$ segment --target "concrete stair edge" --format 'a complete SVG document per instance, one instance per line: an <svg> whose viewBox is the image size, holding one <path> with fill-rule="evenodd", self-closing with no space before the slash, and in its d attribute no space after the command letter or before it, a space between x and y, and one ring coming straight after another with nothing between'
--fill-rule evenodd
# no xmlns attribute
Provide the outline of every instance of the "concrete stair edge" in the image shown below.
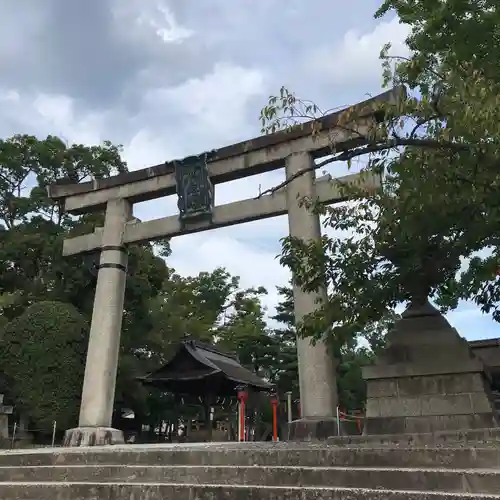
<svg viewBox="0 0 500 500"><path fill-rule="evenodd" d="M274 486L290 486L299 485L311 487L344 488L357 488L360 484L366 489L375 489L421 491L464 492L483 494L500 492L500 469L464 469L363 467L363 468L318 466L311 467L295 466L150 466L98 466L79 465L73 466L0 467L0 484L76 483L133 484L191 484L194 476L198 485L226 485L257 486L261 485Z"/></svg>
<svg viewBox="0 0 500 500"><path fill-rule="evenodd" d="M474 498L480 500L500 500L500 447L483 446L477 447L449 446L383 446L369 447L328 445L316 443L295 444L289 443L218 443L209 445L110 446L105 448L24 450L0 453L0 498L6 500L96 500L114 498L126 500L174 498L178 500L276 500L429 500L453 500Z"/></svg>
<svg viewBox="0 0 500 500"><path fill-rule="evenodd" d="M8 466L93 465L97 466L112 465L135 465L139 466L154 465L215 465L222 466L226 465L243 466L255 465L270 466L318 466L322 465L352 467L397 467L474 469L500 467L500 447L465 448L438 447L408 448L401 447L379 448L366 448L324 447L305 450L282 449L244 450L188 450L180 451L152 449L148 451L124 450L110 450L106 452L65 453L21 454L0 454L0 466Z"/></svg>
<svg viewBox="0 0 500 500"><path fill-rule="evenodd" d="M500 427L494 427L492 428L482 428L463 430L438 431L431 433L392 434L337 436L329 438L326 442L332 445L339 445L348 444L360 446L364 445L385 444L403 444L406 446L418 446L424 444L440 445L455 444L465 445L469 443L500 443ZM500 404L500 397L498 401Z"/></svg>
<svg viewBox="0 0 500 500"><path fill-rule="evenodd" d="M458 500L462 499L499 500L500 494L459 493L377 489L369 488L355 488L303 486L232 485L216 484L209 485L191 484L171 484L137 483L133 484L88 482L83 483L75 482L14 483L2 482L0 486L0 498L23 500L78 500L109 498L131 499L146 498L150 500L162 500L175 496L177 500L190 500L197 498L207 500L274 499L287 500L349 500L359 499L374 500ZM12 492L16 493L15 497L6 495Z"/></svg>

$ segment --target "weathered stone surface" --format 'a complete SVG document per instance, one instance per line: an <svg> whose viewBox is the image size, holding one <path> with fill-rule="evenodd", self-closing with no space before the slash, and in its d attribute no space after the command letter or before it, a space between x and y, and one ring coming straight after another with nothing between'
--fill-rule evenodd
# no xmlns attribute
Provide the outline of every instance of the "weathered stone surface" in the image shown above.
<svg viewBox="0 0 500 500"><path fill-rule="evenodd" d="M338 400L336 377L336 366L325 339L320 339L314 343L308 338L298 336L296 341L297 349L301 415L303 419L289 425L289 434L291 439L305 440L326 438L336 431L335 419ZM288 155L285 165L286 178L291 180L286 188L286 192L289 232L290 236L305 241L321 241L321 226L319 217L305 206L297 202L297 199L304 197L316 199L318 193L315 181L313 156L305 152ZM305 316L314 313L327 298L326 285L315 292L306 292L294 282L293 291L295 321L299 324Z"/></svg>
<svg viewBox="0 0 500 500"><path fill-rule="evenodd" d="M19 450L0 452L0 466L30 466L111 465L128 465L161 466L176 465L199 466L207 465L214 466L228 465L237 466L312 466L323 465L347 467L410 467L463 468L467 469L500 467L500 447L482 445L477 448L471 446L459 447L454 443L446 447L436 447L431 441L428 446L407 447L400 441L391 446L382 448L375 442L371 447L326 445L317 443L237 443L169 445L123 445L99 447ZM351 436L335 440L351 439Z"/></svg>
<svg viewBox="0 0 500 500"><path fill-rule="evenodd" d="M367 397L368 399L367 404L370 404L375 398L386 397L394 397L398 396L398 386L396 380L387 380L384 379L380 380L373 380L367 387Z"/></svg>
<svg viewBox="0 0 500 500"><path fill-rule="evenodd" d="M486 446L491 447L500 447L500 427L495 428L485 428L451 431L441 431L430 433L362 435L354 435L342 436L328 439L326 443L338 446L355 446L359 448L368 447L385 447L389 446L412 447L432 447L436 448L443 447L463 448L482 447Z"/></svg>
<svg viewBox="0 0 500 500"><path fill-rule="evenodd" d="M427 376L404 378L399 379L393 383L396 389L396 393L390 395L408 396L412 396L416 394L457 394L478 392L482 392L484 389L483 379L479 373L465 373L460 378L453 375L443 375L439 377L431 377ZM390 380L380 382L391 383Z"/></svg>
<svg viewBox="0 0 500 500"><path fill-rule="evenodd" d="M494 338L492 339L485 339L481 340L469 341L469 345L476 356L480 359L491 369L497 372L500 368L500 338Z"/></svg>
<svg viewBox="0 0 500 500"><path fill-rule="evenodd" d="M231 485L306 486L356 488L361 485L365 488L383 488L393 490L427 490L448 492L489 493L500 492L500 470L465 471L461 469L437 470L432 469L366 468L351 468L320 466L311 467L287 466L248 466L244 467L224 466L113 466L0 468L0 484L6 482L25 482L36 483L59 482L127 483L208 484Z"/></svg>
<svg viewBox="0 0 500 500"><path fill-rule="evenodd" d="M442 415L443 411L452 414L486 413L492 409L489 399L485 395L484 383L480 373L466 373L459 375L441 375L392 379L370 380L367 405L367 417L373 417L386 416L386 412L391 416Z"/></svg>
<svg viewBox="0 0 500 500"><path fill-rule="evenodd" d="M336 418L305 418L290 422L288 425L288 440L297 442L304 441L311 441L324 440L331 437L337 436L342 434L341 429L338 428L338 423Z"/></svg>
<svg viewBox="0 0 500 500"><path fill-rule="evenodd" d="M418 307L411 305L388 335L389 344L374 366L365 367L363 374L367 382L367 398L365 434L383 434L430 433L441 430L484 428L494 427L499 425L482 361L473 355L466 341L460 337L447 321L430 303Z"/></svg>
<svg viewBox="0 0 500 500"><path fill-rule="evenodd" d="M456 500L466 498L500 500L500 447L464 448L399 447L377 448L326 445L319 443L212 443L208 444L111 446L0 452L0 497L4 500L93 500L108 499L151 500L169 498L192 500L225 499L354 500L396 500ZM469 435L470 439L498 438L498 432ZM339 437L336 441L352 439Z"/></svg>
<svg viewBox="0 0 500 500"><path fill-rule="evenodd" d="M306 488L298 487L246 486L194 485L150 484L102 484L61 483L57 485L44 483L46 484L16 485L0 484L0 498L7 500L72 500L107 500L111 499L130 500L162 500L174 498L178 500L277 500L365 500L463 500L469 498L479 500L500 500L500 495L488 494L474 494L466 497L461 493L445 493L426 491L391 491L380 489L350 488L332 488L318 487Z"/></svg>
<svg viewBox="0 0 500 500"><path fill-rule="evenodd" d="M101 427L81 427L66 431L63 442L63 447L81 447L123 444L124 442L124 436L122 431L117 429Z"/></svg>

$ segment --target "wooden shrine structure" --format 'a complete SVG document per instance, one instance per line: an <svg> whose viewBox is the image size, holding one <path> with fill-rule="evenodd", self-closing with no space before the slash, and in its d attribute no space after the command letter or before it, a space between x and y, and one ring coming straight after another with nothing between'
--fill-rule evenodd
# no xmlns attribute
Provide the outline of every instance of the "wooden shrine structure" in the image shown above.
<svg viewBox="0 0 500 500"><path fill-rule="evenodd" d="M212 441L213 425L215 418L215 408L221 399L234 399L244 391L245 393L273 391L273 385L264 380L251 371L241 365L236 355L230 354L219 349L212 345L191 339L186 339L181 342L176 352L164 366L154 372L138 379L145 385L154 387L161 391L173 394L186 403L203 406L205 427L205 438Z"/></svg>
<svg viewBox="0 0 500 500"><path fill-rule="evenodd" d="M210 399L217 397L235 397L239 387L247 387L254 391L269 391L273 389L273 385L267 382L240 364L236 356L222 351L211 345L190 339L182 341L174 356L162 367L156 371L139 379L143 384L155 387L165 392L169 392L184 396L191 396Z"/></svg>

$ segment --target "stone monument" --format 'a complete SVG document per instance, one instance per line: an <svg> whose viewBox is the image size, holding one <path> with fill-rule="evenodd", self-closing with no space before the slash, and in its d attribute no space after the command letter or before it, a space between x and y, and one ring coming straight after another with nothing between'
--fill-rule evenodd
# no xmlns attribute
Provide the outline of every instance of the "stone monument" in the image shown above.
<svg viewBox="0 0 500 500"><path fill-rule="evenodd" d="M462 338L441 313L427 301L411 303L388 336L388 346L373 366L364 367L363 375L367 383L367 400L365 434L407 434L497 427L499 423L495 409L483 362L473 354L466 340Z"/></svg>

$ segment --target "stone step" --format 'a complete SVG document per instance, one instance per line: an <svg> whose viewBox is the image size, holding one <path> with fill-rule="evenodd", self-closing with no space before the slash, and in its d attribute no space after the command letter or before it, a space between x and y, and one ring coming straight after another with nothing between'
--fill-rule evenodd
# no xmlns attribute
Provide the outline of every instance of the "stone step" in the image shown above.
<svg viewBox="0 0 500 500"><path fill-rule="evenodd" d="M66 448L30 450L13 450L0 453L0 466L73 465L173 465L298 466L386 467L402 467L471 469L475 468L488 469L500 467L500 448L496 447L459 448L433 447L399 447L365 448L317 444L297 445L290 443L211 443L207 444L173 445L133 445L86 448Z"/></svg>
<svg viewBox="0 0 500 500"><path fill-rule="evenodd" d="M248 467L226 466L122 466L69 466L9 467L0 467L0 483L39 483L58 482L81 483L151 483L184 484L188 483L229 485L306 486L355 488L361 486L370 489L455 492L483 493L500 493L500 469L494 470L417 469L391 468L295 467L267 467L256 466Z"/></svg>
<svg viewBox="0 0 500 500"><path fill-rule="evenodd" d="M500 428L487 428L483 429L475 429L459 431L441 431L433 433L408 434L368 435L339 436L328 439L326 443L338 446L351 445L349 446L368 447L393 446L418 447L426 446L439 447L465 447L481 445L487 445L491 447L500 446ZM500 397L497 402L500 406Z"/></svg>
<svg viewBox="0 0 500 500"><path fill-rule="evenodd" d="M134 484L104 483L0 483L0 499L7 500L105 500L113 499L128 500L163 500L167 499L184 500L339 500L485 500L500 500L500 494L452 493L358 488L303 487L255 486L229 485L169 484L139 483Z"/></svg>

